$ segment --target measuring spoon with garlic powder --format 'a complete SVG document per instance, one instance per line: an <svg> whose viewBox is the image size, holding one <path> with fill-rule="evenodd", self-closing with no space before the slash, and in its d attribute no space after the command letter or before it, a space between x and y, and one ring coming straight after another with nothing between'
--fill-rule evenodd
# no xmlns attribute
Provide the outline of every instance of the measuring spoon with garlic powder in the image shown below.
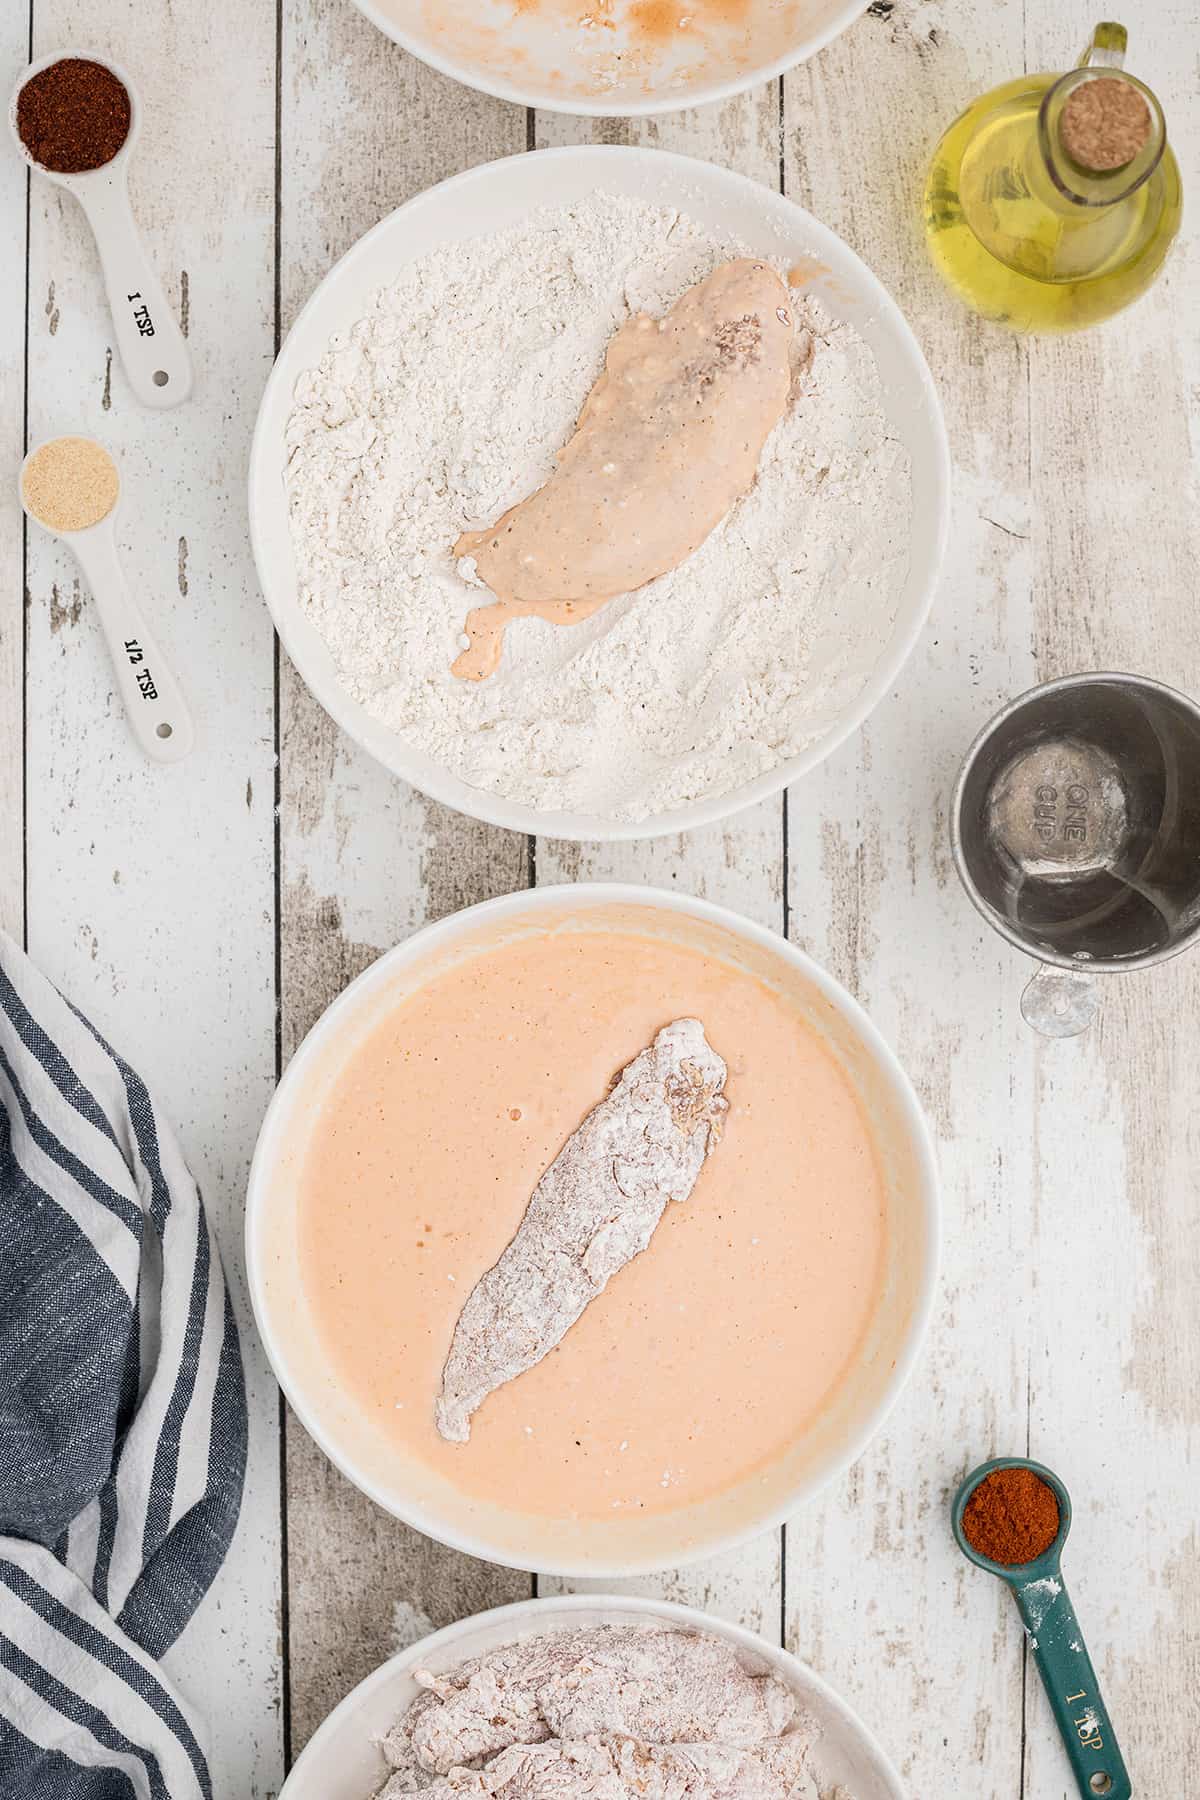
<svg viewBox="0 0 1200 1800"><path fill-rule="evenodd" d="M84 437L64 437L48 441L27 455L20 476L21 499L26 513L45 529L70 545L90 586L111 656L118 686L135 739L148 758L160 763L178 763L193 748L194 734L191 718L178 686L127 585L117 553L114 526L121 482L115 461L102 446Z"/></svg>
<svg viewBox="0 0 1200 1800"><path fill-rule="evenodd" d="M1071 1523L1071 1499L1062 1481L1046 1467L1024 1458L1000 1458L979 1465L960 1485L952 1506L952 1528L959 1548L970 1561L1008 1584L1020 1610L1029 1643L1077 1783L1081 1800L1131 1800L1131 1783L1061 1571L1061 1554ZM1059 1506L1059 1527L1055 1539L1042 1554L1027 1562L1012 1565L995 1562L975 1549L963 1532L964 1511L977 1488L994 1470L1026 1469L1052 1490Z"/></svg>
<svg viewBox="0 0 1200 1800"><path fill-rule="evenodd" d="M74 195L85 212L96 241L122 363L137 400L159 410L175 406L187 398L192 386L192 369L186 343L145 250L131 209L127 181L128 164L140 130L141 108L135 88L123 70L109 59L90 51L62 50L29 65L16 85L9 107L10 132L28 166ZM36 162L17 128L17 110L21 91L31 79L60 62L74 60L102 65L122 84L129 96L130 120L127 135L115 154L99 167L80 173L62 173Z"/></svg>

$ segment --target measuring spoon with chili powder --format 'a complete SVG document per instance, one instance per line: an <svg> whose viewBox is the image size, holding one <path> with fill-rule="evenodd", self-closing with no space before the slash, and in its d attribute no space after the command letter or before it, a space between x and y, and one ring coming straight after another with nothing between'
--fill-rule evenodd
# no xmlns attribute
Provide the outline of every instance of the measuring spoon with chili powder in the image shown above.
<svg viewBox="0 0 1200 1800"><path fill-rule="evenodd" d="M952 1505L952 1526L958 1546L970 1561L1008 1584L1020 1610L1031 1649L1083 1800L1131 1800L1131 1783L1061 1571L1060 1556L1071 1524L1071 1501L1063 1482L1047 1468L1028 1459L1001 1457L978 1466L960 1485Z"/></svg>
<svg viewBox="0 0 1200 1800"><path fill-rule="evenodd" d="M30 166L74 195L86 214L97 245L121 358L136 398L157 410L175 406L189 396L193 374L186 343L147 255L134 220L127 185L128 164L140 130L141 106L129 78L114 62L90 52L64 50L31 63L20 78L9 105L9 123L17 147Z"/></svg>

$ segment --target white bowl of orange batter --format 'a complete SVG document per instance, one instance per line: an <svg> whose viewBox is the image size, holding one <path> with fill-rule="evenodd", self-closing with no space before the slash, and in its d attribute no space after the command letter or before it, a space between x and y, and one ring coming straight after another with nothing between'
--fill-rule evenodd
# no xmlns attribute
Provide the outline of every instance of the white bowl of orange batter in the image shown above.
<svg viewBox="0 0 1200 1800"><path fill-rule="evenodd" d="M249 1184L247 1242L253 1308L274 1370L302 1423L345 1475L391 1514L479 1558L561 1575L626 1576L709 1556L785 1519L860 1454L906 1382L927 1323L937 1267L938 1213L930 1133L905 1074L856 1002L811 960L774 934L701 901L633 886L539 888L486 903L426 928L376 962L325 1013L291 1062L262 1127ZM696 1016L728 1066L726 1131L686 1202L668 1207L647 1249L618 1272L550 1355L484 1401L465 1444L443 1441L433 1423L442 1367L463 1301L516 1232L537 1180L622 1068L667 1021Z"/></svg>
<svg viewBox="0 0 1200 1800"><path fill-rule="evenodd" d="M436 69L476 89L532 108L595 116L647 115L720 100L779 75L811 57L862 15L866 0L355 0L361 11L387 35Z"/></svg>
<svg viewBox="0 0 1200 1800"><path fill-rule="evenodd" d="M675 1603L627 1597L572 1596L521 1602L457 1622L391 1659L355 1687L326 1719L297 1759L278 1800L368 1800L386 1777L386 1765L376 1743L419 1696L413 1670L449 1671L468 1659L529 1636L549 1631L601 1625L647 1625L663 1623L705 1632L761 1659L793 1691L803 1712L821 1732L811 1757L823 1793L842 1788L856 1800L907 1800L901 1781L880 1745L850 1707L807 1664L752 1632Z"/></svg>

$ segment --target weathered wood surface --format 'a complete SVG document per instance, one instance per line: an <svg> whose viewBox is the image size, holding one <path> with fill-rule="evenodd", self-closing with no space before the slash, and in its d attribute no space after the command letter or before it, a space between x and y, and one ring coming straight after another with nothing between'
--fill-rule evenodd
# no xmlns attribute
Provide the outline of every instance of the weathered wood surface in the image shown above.
<svg viewBox="0 0 1200 1800"><path fill-rule="evenodd" d="M94 249L76 202L42 179L30 182L27 282L0 284L6 329L28 318L28 360L5 381L5 527L13 490L24 387L29 443L72 430L95 434L119 457L125 491L117 532L129 579L160 634L197 717L197 751L181 766L159 770L137 754L124 722L97 620L68 550L31 525L26 533L28 607L24 745L27 791L23 861L5 818L1 884L12 925L19 869L27 892L23 924L32 956L154 1082L200 1180L238 1300L252 1412L251 1455L243 1517L226 1570L169 1659L180 1684L203 1699L212 1727L214 1779L221 1793L263 1797L279 1787L282 1677L279 1649L282 1576L277 1394L245 1305L239 1243L249 1154L275 1075L272 635L261 604L246 536L243 494L246 446L273 349L274 29L269 17L234 0L215 0L201 12L151 0L38 0L29 8L6 7L2 32L24 11L21 41L6 43L5 94L29 54L98 42L130 71L145 108L143 143L132 164L135 207L171 304L185 317L198 380L185 408L155 416L133 401L116 357ZM2 194L11 201L4 238L10 268L25 242L26 179L13 182L6 149ZM4 640L20 626L22 581L19 543L5 539ZM1 794L18 791L20 734L3 695ZM212 46L237 44L238 54L214 59Z"/></svg>
<svg viewBox="0 0 1200 1800"><path fill-rule="evenodd" d="M955 463L955 504L948 559L933 617L903 679L860 736L789 795L789 931L866 1003L914 1078L937 1132L945 1211L944 1283L929 1347L888 1428L826 1500L791 1525L787 1575L789 1645L820 1668L871 1718L921 1800L978 1789L996 1799L1021 1793L1023 1664L1004 1594L958 1559L945 1524L948 1494L974 1460L1026 1446L1029 1244L1034 1162L1034 1045L1016 1010L1020 960L975 918L950 863L945 806L959 757L988 713L1036 679L1030 582L1027 346L966 317L939 288L920 241L918 178L930 148L928 120L949 120L973 94L1021 68L1019 4L959 10L951 27L921 5L871 17L815 64L788 77L785 143L790 193L851 241L892 290L914 323L942 393ZM837 1567L836 1604L831 1606L828 1567ZM854 104L865 83L874 105ZM997 1311L1012 1329L996 1334Z"/></svg>
<svg viewBox="0 0 1200 1800"><path fill-rule="evenodd" d="M1067 1569L1140 1793L1178 1791L1177 1730L1198 1734L1195 1332L1196 1069L1188 1054L1199 974L1194 960L1107 984L1101 1025L1082 1039L1043 1044L1022 1027L1016 1003L1030 969L966 908L947 853L946 800L965 745L992 709L1037 679L1086 668L1136 669L1198 691L1200 655L1190 607L1199 538L1195 502L1196 351L1194 247L1185 245L1148 305L1103 329L1059 343L1022 343L962 317L924 262L912 192L928 148L927 119L950 117L981 90L1019 70L1060 67L1095 22L1083 3L1035 12L1005 0L990 9L907 5L863 24L786 84L789 191L860 250L900 300L922 339L943 395L955 459L956 498L950 554L931 624L898 690L857 739L790 796L791 932L858 992L916 1080L938 1133L947 1226L943 1291L928 1352L892 1423L835 1494L789 1529L788 1639L874 1721L922 1799L967 1791L1044 1800L1063 1794L1069 1780L1014 1611L1002 1590L961 1563L944 1525L956 1479L986 1454L1026 1451L1058 1467L1077 1502ZM1187 29L1182 7L1154 5L1134 18L1131 65L1158 85L1182 156L1200 131L1195 83L1176 78L1173 49Z"/></svg>
<svg viewBox="0 0 1200 1800"><path fill-rule="evenodd" d="M929 1348L887 1431L827 1499L735 1557L637 1584L785 1636L859 1707L908 1775L914 1799L1060 1800L1066 1774L1005 1596L954 1557L944 1524L947 1492L975 1457L1026 1444L1058 1466L1076 1494L1072 1580L1141 1793L1182 1794L1179 1755L1200 1734L1196 1466L1200 1252L1194 1224L1200 1079L1191 1045L1200 987L1196 957L1107 985L1101 1025L1076 1043L1040 1044L1021 1026L1016 1003L1027 967L980 924L958 890L946 846L946 798L959 755L988 711L1038 677L1100 665L1137 668L1200 693L1200 645L1191 619L1198 552L1196 254L1190 240L1136 314L1081 339L1030 345L971 322L940 291L923 258L916 201L921 169L942 122L991 81L1070 59L1094 22L1080 0L1034 15L1017 0L951 8L932 0L880 4L807 68L725 106L638 124L535 117L460 89L392 47L344 0L280 0L280 16L216 0L195 17L163 0L33 0L32 48L101 41L140 81L148 122L135 185L139 212L173 301L185 290L199 389L184 411L152 419L129 402L110 344L94 256L74 208L43 183L29 189L11 157L0 174L5 243L28 280L0 287L0 429L12 472L27 442L63 429L94 430L121 454L129 496L122 542L201 721L199 753L178 771L148 771L125 736L95 621L64 551L21 523L10 485L0 500L0 917L157 1079L199 1169L236 1284L245 1165L276 1069L348 978L426 919L535 880L626 879L700 891L793 936L861 996L914 1075L939 1135L946 1210L945 1280ZM392 782L338 734L274 650L246 547L242 487L249 428L276 337L336 257L388 210L437 179L491 157L590 138L651 143L719 161L786 190L853 243L898 297L926 347L947 408L958 481L951 552L933 620L903 678L857 739L788 796L728 824L683 840L610 847L533 843L466 822ZM268 1795L331 1704L393 1648L454 1617L530 1591L529 1578L446 1552L379 1514L338 1476L278 1404L247 1323L256 1447L235 1556L173 1661L212 1719L218 1795ZM1183 0L1148 0L1134 22L1134 65L1160 89L1186 175L1200 137ZM0 29L6 76L29 54L28 20L6 14Z"/></svg>
<svg viewBox="0 0 1200 1800"><path fill-rule="evenodd" d="M394 782L340 735L284 660L280 685L280 828L281 1018L285 1059L344 984L384 950L427 920L529 883L530 847L521 837L473 824ZM461 89L396 49L343 0L297 0L284 11L280 291L283 329L331 263L384 214L426 187L466 167L526 148L525 116L517 109L473 95L465 106ZM336 1472L292 1417L285 1423L289 1570L289 1748L298 1750L340 1696L396 1648L467 1612L530 1594L530 1577L471 1562L383 1515Z"/></svg>
<svg viewBox="0 0 1200 1800"><path fill-rule="evenodd" d="M0 483L0 811L0 926L21 938L24 928L24 615L24 521L14 479ZM25 351L26 279L21 279L28 259L25 174L17 157L9 155L0 169L0 216L10 265L18 277L0 284L0 446L6 471L16 472L25 452ZM0 55L5 70L15 72L28 55L28 20L11 7L0 21Z"/></svg>

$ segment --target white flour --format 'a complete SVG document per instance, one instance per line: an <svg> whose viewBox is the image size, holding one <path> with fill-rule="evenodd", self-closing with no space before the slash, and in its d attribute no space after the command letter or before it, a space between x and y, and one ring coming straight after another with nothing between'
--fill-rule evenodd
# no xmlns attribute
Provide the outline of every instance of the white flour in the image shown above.
<svg viewBox="0 0 1200 1800"><path fill-rule="evenodd" d="M404 741L473 785L542 810L586 811L616 820L641 820L695 798L726 792L806 747L861 688L886 640L907 572L910 502L908 459L887 428L877 367L860 337L797 296L797 375L792 406L766 445L755 486L684 565L568 628L529 618L510 625L501 670L480 684L450 675L466 613L481 597L455 566L450 549L462 530L484 526L546 479L601 365L611 333L635 310L661 315L687 288L746 245L718 239L676 210L600 193L573 206L542 210L517 229L440 250L416 260L299 382L287 434L289 503L302 600L351 694Z"/></svg>

